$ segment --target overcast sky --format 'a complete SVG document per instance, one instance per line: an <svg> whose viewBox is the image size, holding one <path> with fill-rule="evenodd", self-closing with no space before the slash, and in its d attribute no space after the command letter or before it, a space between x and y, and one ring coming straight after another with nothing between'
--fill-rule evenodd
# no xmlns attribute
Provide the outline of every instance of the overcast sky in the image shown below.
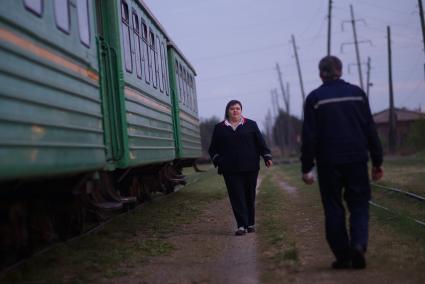
<svg viewBox="0 0 425 284"><path fill-rule="evenodd" d="M283 106L279 83L275 66L280 63L284 82L289 82L290 88L291 112L299 117L302 103L300 87L292 45L290 40L293 33L296 40L306 95L321 84L318 75L317 62L327 53L327 24L328 0L145 0L145 2L165 28L167 32L196 69L199 112L200 118L208 118L215 115L222 119L225 105L231 99L237 99L242 102L244 115L255 120L262 126L267 112L272 110L270 90L274 88L279 90L279 105ZM396 107L405 107L411 109L425 108L425 56L419 17L418 0L333 0L331 53L341 58L344 64L343 79L351 83L360 85L357 67L352 26L350 22L350 4L353 4L356 26L361 58L364 84L366 87L366 66L367 56L371 58L371 74L370 102L373 113L389 107L389 101L387 36L386 27L391 26L393 70L393 82Z"/></svg>

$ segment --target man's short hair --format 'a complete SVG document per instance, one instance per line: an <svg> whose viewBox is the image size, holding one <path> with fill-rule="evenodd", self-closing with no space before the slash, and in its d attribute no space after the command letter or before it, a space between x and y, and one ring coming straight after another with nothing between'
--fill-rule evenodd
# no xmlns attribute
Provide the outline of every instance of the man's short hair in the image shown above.
<svg viewBox="0 0 425 284"><path fill-rule="evenodd" d="M338 79L341 77L342 73L342 63L341 61L338 57L330 55L326 56L320 60L319 65L319 70L321 78L325 80L333 80Z"/></svg>

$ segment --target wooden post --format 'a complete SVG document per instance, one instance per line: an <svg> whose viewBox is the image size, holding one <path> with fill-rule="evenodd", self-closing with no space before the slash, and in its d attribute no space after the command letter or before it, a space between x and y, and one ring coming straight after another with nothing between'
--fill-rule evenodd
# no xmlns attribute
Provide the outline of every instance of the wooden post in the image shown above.
<svg viewBox="0 0 425 284"><path fill-rule="evenodd" d="M362 75L362 71L361 64L360 55L357 37L355 21L353 9L353 7L354 6L350 5L351 19L353 29L354 41L356 54L358 69L359 75L360 87L364 90L363 80Z"/></svg>
<svg viewBox="0 0 425 284"><path fill-rule="evenodd" d="M367 74L366 91L366 96L369 97L370 89L370 84L371 86L370 79L370 71L371 67L370 64L371 60L369 56L367 62Z"/></svg>
<svg viewBox="0 0 425 284"><path fill-rule="evenodd" d="M332 6L332 0L329 0L328 9L328 26L327 43L327 55L329 56L331 53L331 24L332 16L331 18Z"/></svg>
<svg viewBox="0 0 425 284"><path fill-rule="evenodd" d="M295 39L294 35L291 35L295 58L296 60L297 69L300 83L301 92L303 103L304 104L305 99L305 95L303 83L301 70L299 61L297 49L295 41Z"/></svg>
<svg viewBox="0 0 425 284"><path fill-rule="evenodd" d="M395 153L396 149L396 118L394 108L393 88L392 75L392 66L391 43L391 33L390 26L387 26L388 51L389 76L389 132L388 137L389 141L389 152L391 153Z"/></svg>

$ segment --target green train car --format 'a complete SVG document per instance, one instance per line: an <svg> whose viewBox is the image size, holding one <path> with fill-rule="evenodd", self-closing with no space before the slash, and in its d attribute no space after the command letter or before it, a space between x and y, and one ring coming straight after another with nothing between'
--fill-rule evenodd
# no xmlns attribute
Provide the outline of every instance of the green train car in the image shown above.
<svg viewBox="0 0 425 284"><path fill-rule="evenodd" d="M0 7L0 137L0 254L5 256L0 263L6 263L28 252L41 243L48 243L57 238L66 238L82 232L86 218L101 220L113 212L150 198L150 193L157 191L171 193L177 185L185 183L182 167L192 166L201 153L198 110L195 80L196 72L142 0L2 0Z"/></svg>

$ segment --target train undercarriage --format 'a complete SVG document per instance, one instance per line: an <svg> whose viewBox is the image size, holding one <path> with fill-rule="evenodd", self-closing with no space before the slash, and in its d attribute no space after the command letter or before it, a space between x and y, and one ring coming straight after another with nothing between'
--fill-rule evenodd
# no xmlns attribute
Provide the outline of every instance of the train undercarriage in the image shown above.
<svg viewBox="0 0 425 284"><path fill-rule="evenodd" d="M194 159L189 159L170 162L153 164L146 166L121 170L117 170L113 172L97 171L58 178L38 180L12 181L1 184L2 192L0 204L0 268L10 265L57 241L63 241L81 234L100 224L114 215L130 210L139 204L151 200L152 194L157 193L170 194L178 187L186 184L185 177L182 173L182 168L191 165L196 168Z"/></svg>

